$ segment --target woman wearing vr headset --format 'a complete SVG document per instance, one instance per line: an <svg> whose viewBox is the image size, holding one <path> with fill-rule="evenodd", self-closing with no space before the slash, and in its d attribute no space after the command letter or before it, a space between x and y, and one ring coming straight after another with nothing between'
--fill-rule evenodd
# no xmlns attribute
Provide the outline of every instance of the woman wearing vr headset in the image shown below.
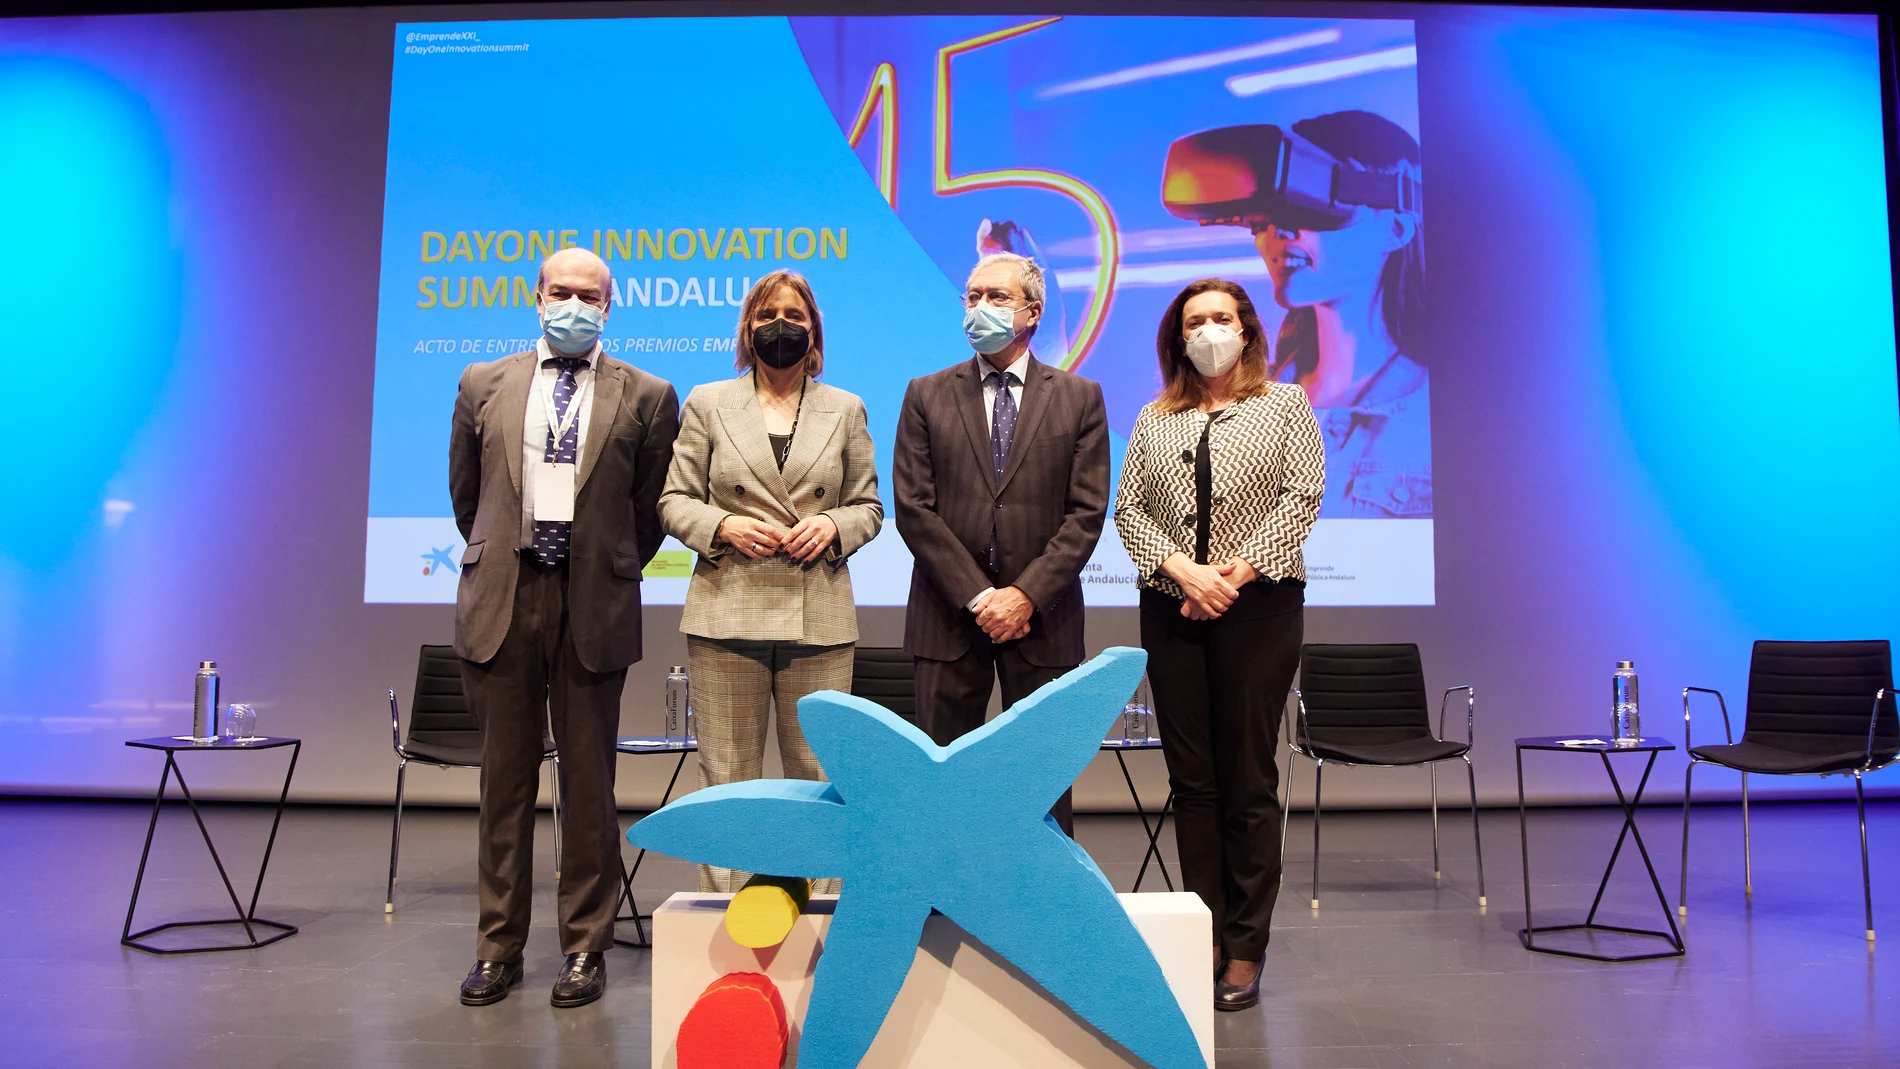
<svg viewBox="0 0 1900 1069"><path fill-rule="evenodd" d="M1422 329L1424 264L1416 193L1394 206L1355 205L1342 215L1288 205L1249 223L1273 281L1275 302L1287 310L1274 348L1273 379L1301 384L1318 413L1327 451L1326 516L1345 518L1429 518L1432 514L1428 375L1416 349ZM1342 111L1296 122L1291 131L1343 163L1339 166L1361 178L1392 176L1418 190L1418 144L1403 128L1367 111Z"/></svg>
<svg viewBox="0 0 1900 1069"><path fill-rule="evenodd" d="M1303 632L1304 568L1301 548L1318 514L1326 476L1320 433L1305 391L1269 380L1264 329L1244 288L1224 279L1204 279L1188 285L1169 305L1158 328L1157 349L1164 388L1138 415L1125 455L1115 509L1116 526L1139 575L1141 635L1173 794L1183 885L1201 896L1214 916L1215 1008L1236 1011L1254 1005L1279 882L1283 818L1275 759L1278 725L1298 661Z"/></svg>
<svg viewBox="0 0 1900 1069"><path fill-rule="evenodd" d="M682 613L698 733L700 786L760 778L770 711L776 705L779 752L787 777L822 781L825 777L797 722L797 699L821 689L851 690L857 625L847 558L878 534L883 516L864 404L856 395L816 382L824 363L822 320L807 280L790 271L774 271L754 285L743 302L737 329L735 379L698 386L688 396L659 508L664 529L698 554ZM700 891L739 891L748 874L701 865ZM820 881L817 891L835 890L835 881Z"/></svg>

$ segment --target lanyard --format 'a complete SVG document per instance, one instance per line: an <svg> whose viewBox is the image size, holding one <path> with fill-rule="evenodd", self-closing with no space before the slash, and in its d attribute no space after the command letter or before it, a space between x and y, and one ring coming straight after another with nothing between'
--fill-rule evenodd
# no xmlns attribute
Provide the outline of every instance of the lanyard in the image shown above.
<svg viewBox="0 0 1900 1069"><path fill-rule="evenodd" d="M575 369L577 383L574 396L570 400L565 419L558 419L552 388L538 372L543 369L537 366L536 384L541 394L546 413L547 424L553 435L555 450L558 456L560 445L577 421L585 400L590 396L594 383L594 376L590 375L584 383L578 381L580 371L587 368ZM578 458L579 444L577 439L576 452ZM556 368L556 382L560 373Z"/></svg>
<svg viewBox="0 0 1900 1069"><path fill-rule="evenodd" d="M807 376L801 380L800 394L791 427L787 434L786 456L788 456L791 444L795 437L799 422L802 417L802 407L806 389L810 380ZM758 375L755 368L754 372L755 388L755 395L758 391ZM784 458L775 457L782 470ZM765 406L761 404L761 422L763 422L763 411ZM770 436L768 431L768 440Z"/></svg>

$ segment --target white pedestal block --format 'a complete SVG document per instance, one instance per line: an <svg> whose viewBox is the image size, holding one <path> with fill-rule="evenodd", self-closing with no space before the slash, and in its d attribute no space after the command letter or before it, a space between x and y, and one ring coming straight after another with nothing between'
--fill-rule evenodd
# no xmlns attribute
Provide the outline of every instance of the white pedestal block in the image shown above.
<svg viewBox="0 0 1900 1069"><path fill-rule="evenodd" d="M913 966L863 1065L880 1069L1014 1069L1121 1069L1145 1066L943 915L933 915L927 920ZM676 893L654 912L652 924L652 1065L658 1069L677 1069L676 1043L679 1026L698 996L717 978L733 971L767 974L779 988L791 1020L793 1067L818 955L837 898L816 895L788 938L777 947L754 951L733 941L723 929L723 915L729 895ZM1118 895L1155 956L1211 1067L1214 1063L1210 912L1196 894L1180 892ZM1124 1011L1132 1015L1154 1013L1157 1007L1131 1004Z"/></svg>

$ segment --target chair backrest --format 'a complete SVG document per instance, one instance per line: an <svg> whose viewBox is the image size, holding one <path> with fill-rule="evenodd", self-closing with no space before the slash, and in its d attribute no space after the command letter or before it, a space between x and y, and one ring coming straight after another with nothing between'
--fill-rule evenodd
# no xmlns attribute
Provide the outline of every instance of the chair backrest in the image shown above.
<svg viewBox="0 0 1900 1069"><path fill-rule="evenodd" d="M1309 733L1316 742L1340 745L1383 744L1433 736L1419 650L1415 644L1307 644L1301 648L1300 695L1306 710ZM1297 720L1288 729L1298 732Z"/></svg>
<svg viewBox="0 0 1900 1069"><path fill-rule="evenodd" d="M1759 640L1753 645L1743 739L1801 753L1828 754L1865 751L1876 692L1885 687L1888 693L1875 725L1875 755L1892 755L1900 743L1900 723L1896 723L1890 643L1886 640L1800 642Z"/></svg>
<svg viewBox="0 0 1900 1069"><path fill-rule="evenodd" d="M852 693L881 705L908 721L915 723L916 713L914 667L912 659L902 648L857 646L854 655Z"/></svg>
<svg viewBox="0 0 1900 1069"><path fill-rule="evenodd" d="M415 688L406 735L409 742L441 746L481 748L482 732L464 694L459 659L451 645L423 645L420 649Z"/></svg>

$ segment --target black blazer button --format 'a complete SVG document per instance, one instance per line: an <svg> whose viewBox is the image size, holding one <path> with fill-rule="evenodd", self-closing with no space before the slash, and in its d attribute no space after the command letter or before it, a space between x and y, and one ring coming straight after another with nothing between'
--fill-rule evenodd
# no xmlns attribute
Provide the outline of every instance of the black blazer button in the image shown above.
<svg viewBox="0 0 1900 1069"><path fill-rule="evenodd" d="M1181 522L1184 526L1190 526L1193 522L1193 515L1183 515Z"/></svg>
<svg viewBox="0 0 1900 1069"><path fill-rule="evenodd" d="M734 488L735 493L739 495L744 495L746 491L744 485L736 485Z"/></svg>
<svg viewBox="0 0 1900 1069"><path fill-rule="evenodd" d="M815 489L814 494L815 498L822 499L825 495L825 488L821 486Z"/></svg>
<svg viewBox="0 0 1900 1069"><path fill-rule="evenodd" d="M1192 450L1183 449L1179 458L1185 463L1194 463L1194 454Z"/></svg>

